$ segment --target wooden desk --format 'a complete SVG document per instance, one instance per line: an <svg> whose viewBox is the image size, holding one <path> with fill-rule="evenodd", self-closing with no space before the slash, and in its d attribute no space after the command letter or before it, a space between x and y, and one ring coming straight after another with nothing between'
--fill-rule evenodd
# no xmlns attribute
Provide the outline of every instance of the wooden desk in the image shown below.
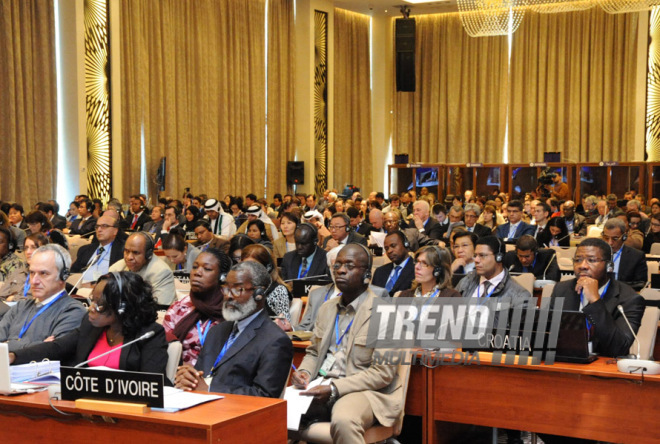
<svg viewBox="0 0 660 444"><path fill-rule="evenodd" d="M282 400L234 395L226 395L225 399L218 400L176 413L151 412L146 414L112 414L76 409L71 401L54 401L54 405L62 411L77 414L73 416L63 416L50 408L46 391L35 394L10 397L0 396L0 425L4 442L95 443L179 443L183 442L216 443L282 443L287 441L286 418L286 402ZM93 422L83 418L81 414L93 416ZM111 422L105 422L100 416L109 417Z"/></svg>
<svg viewBox="0 0 660 444"><path fill-rule="evenodd" d="M444 421L579 437L621 443L660 442L656 415L660 409L660 376L645 376L643 383L640 376L619 373L615 364L607 364L608 358L601 358L596 362L586 365L560 363L550 366L516 366L492 365L481 358L481 365L457 366L446 365L427 370L429 374L427 392L429 399L425 435L430 438L427 442L436 442L443 437L443 430L437 426L436 421Z"/></svg>

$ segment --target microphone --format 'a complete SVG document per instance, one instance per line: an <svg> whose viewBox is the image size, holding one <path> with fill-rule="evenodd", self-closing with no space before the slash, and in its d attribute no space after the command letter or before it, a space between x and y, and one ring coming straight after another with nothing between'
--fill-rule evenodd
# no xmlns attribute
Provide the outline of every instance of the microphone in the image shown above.
<svg viewBox="0 0 660 444"><path fill-rule="evenodd" d="M511 265L508 269L509 272L511 272L514 267L515 267L515 263Z"/></svg>
<svg viewBox="0 0 660 444"><path fill-rule="evenodd" d="M555 282L554 280L550 280L546 279L546 274L548 269L551 264L556 258L556 253L553 253L552 257L551 258L545 268L543 274L543 279L536 279L534 282L534 288L542 288L547 285L550 284L554 284Z"/></svg>
<svg viewBox="0 0 660 444"><path fill-rule="evenodd" d="M148 332L137 338L133 340L118 347L101 354L93 358L75 365L74 368L78 368L89 363L107 355L120 350L134 343L151 338L155 335L155 331L148 331Z"/></svg>
<svg viewBox="0 0 660 444"><path fill-rule="evenodd" d="M627 373L636 373L652 375L660 374L660 364L651 360L641 360L640 343L628 319L622 306L620 304L616 307L622 315L628 327L633 335L635 341L637 341L637 354L635 359L623 359L617 360L617 367L620 372Z"/></svg>
<svg viewBox="0 0 660 444"><path fill-rule="evenodd" d="M546 274L549 267L553 261L554 260L556 259L556 253L553 253L552 257L551 258L546 266L544 270L543 276L543 280L546 280Z"/></svg>
<svg viewBox="0 0 660 444"><path fill-rule="evenodd" d="M81 276L69 292L68 295L70 296L77 287L81 282L83 278L86 271L93 266L99 261L101 257L101 253L98 253L94 258L91 263L86 266L82 271Z"/></svg>
<svg viewBox="0 0 660 444"><path fill-rule="evenodd" d="M328 274L325 274L321 275L307 276L303 278L295 278L283 281L286 282L290 282L298 280L305 280L309 279L325 277L329 276Z"/></svg>

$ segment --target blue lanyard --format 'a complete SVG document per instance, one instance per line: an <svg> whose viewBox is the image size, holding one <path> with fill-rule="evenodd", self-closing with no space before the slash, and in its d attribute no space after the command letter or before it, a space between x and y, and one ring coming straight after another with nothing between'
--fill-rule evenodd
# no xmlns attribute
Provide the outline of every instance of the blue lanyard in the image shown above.
<svg viewBox="0 0 660 444"><path fill-rule="evenodd" d="M531 267L523 267L523 271L524 273L524 269L527 268L528 270L531 269L533 273L533 271L534 267L537 260L537 259L536 255L535 258L532 264L531 263ZM491 293L492 295L492 292Z"/></svg>
<svg viewBox="0 0 660 444"><path fill-rule="evenodd" d="M600 298L602 299L603 295L606 294L607 291L611 281L609 279L602 293L599 293ZM583 290L581 290L580 294L580 298L581 304L583 309L585 306L583 298ZM587 329L590 333L591 328L591 324L588 319L585 316Z"/></svg>
<svg viewBox="0 0 660 444"><path fill-rule="evenodd" d="M24 284L24 288L23 295L26 298L31 287L30 279L29 274L28 275Z"/></svg>
<svg viewBox="0 0 660 444"><path fill-rule="evenodd" d="M485 294L485 298L490 298L494 292L497 286L496 285L492 285L492 290L486 296ZM477 290L477 298L480 298L480 288L482 284L479 284ZM492 284L492 282L490 283Z"/></svg>
<svg viewBox="0 0 660 444"><path fill-rule="evenodd" d="M50 302L47 304L42 306L40 310L35 314L29 322L26 320L19 334L19 339L21 339L25 333L29 328L35 319L39 316L58 300L61 297L66 293L62 291Z"/></svg>
<svg viewBox="0 0 660 444"><path fill-rule="evenodd" d="M216 371L219 364L222 359L228 350L231 346L235 342L236 338L234 340L230 345L229 338L228 338L215 361L213 366L211 370L211 374L212 374ZM231 338L231 333L230 336Z"/></svg>
<svg viewBox="0 0 660 444"><path fill-rule="evenodd" d="M334 289L334 286L333 284L327 292L325 296L324 301L325 303L328 299L330 294ZM339 293L338 296L341 296L342 293Z"/></svg>
<svg viewBox="0 0 660 444"><path fill-rule="evenodd" d="M618 259L619 261L619 259L621 255L623 250L623 246L622 246L615 256L612 262L614 265Z"/></svg>
<svg viewBox="0 0 660 444"><path fill-rule="evenodd" d="M354 320L354 318L352 319L344 332L340 337L339 332L339 327L338 322L339 318L339 314L336 315L335 328L335 338L336 346L338 347L341 343L344 337L349 331L351 327Z"/></svg>
<svg viewBox="0 0 660 444"><path fill-rule="evenodd" d="M307 267L304 271L304 273L303 274L302 271L302 261L301 264L299 267L298 275L298 279L303 278L307 275L309 270L311 266L311 261L310 261ZM302 275L300 274L302 273Z"/></svg>
<svg viewBox="0 0 660 444"><path fill-rule="evenodd" d="M210 324L211 320L210 319L205 322L206 328L202 330L202 325L201 320L198 320L197 324L196 324L198 335L200 341L200 345L203 347L205 340L209 330L210 330Z"/></svg>

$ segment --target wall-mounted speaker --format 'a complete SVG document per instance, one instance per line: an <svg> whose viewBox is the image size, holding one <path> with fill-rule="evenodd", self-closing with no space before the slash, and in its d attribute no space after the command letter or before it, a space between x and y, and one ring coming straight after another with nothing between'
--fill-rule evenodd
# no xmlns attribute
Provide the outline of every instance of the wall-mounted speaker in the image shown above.
<svg viewBox="0 0 660 444"><path fill-rule="evenodd" d="M287 185L299 185L304 184L304 161L288 161L287 166Z"/></svg>

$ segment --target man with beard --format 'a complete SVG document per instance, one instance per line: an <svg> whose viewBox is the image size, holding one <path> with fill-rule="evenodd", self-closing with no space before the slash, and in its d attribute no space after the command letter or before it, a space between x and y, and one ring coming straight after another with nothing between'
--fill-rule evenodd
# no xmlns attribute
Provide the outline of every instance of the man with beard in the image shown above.
<svg viewBox="0 0 660 444"><path fill-rule="evenodd" d="M187 364L178 368L175 383L176 387L187 390L195 390L278 398L286 384L293 355L293 347L290 339L277 325L270 320L264 309L265 303L264 293L271 284L270 276L264 265L251 261L245 261L234 266L228 274L224 292L223 316L226 321L212 328L207 337L195 367Z"/></svg>

